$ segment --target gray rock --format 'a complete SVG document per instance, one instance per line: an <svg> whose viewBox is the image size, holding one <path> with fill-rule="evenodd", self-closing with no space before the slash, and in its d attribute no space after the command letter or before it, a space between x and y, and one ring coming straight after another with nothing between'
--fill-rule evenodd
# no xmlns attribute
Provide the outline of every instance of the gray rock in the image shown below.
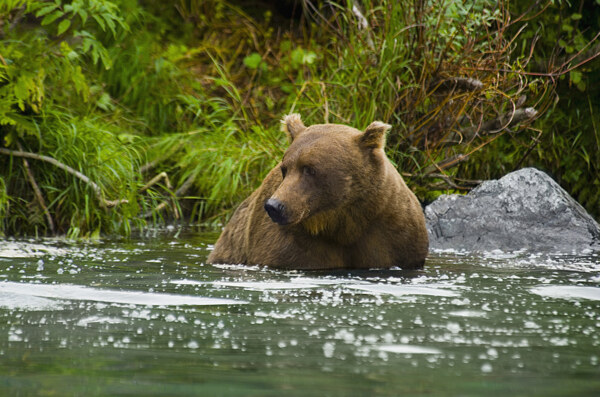
<svg viewBox="0 0 600 397"><path fill-rule="evenodd" d="M585 250L600 250L600 225L563 189L546 174L533 168L526 168L510 173L498 180L486 181L466 195L443 195L426 207L425 213L430 240L430 248L465 250L474 252L495 250L512 251L523 249L539 252L552 252L579 253Z"/></svg>

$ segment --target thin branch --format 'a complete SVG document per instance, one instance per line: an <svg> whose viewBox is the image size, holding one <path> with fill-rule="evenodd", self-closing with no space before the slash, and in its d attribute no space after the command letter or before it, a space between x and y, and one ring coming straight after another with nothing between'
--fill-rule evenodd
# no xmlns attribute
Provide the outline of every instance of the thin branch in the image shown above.
<svg viewBox="0 0 600 397"><path fill-rule="evenodd" d="M600 55L600 43L597 43L588 49L589 46L600 37L600 31L594 38L587 42L585 46L581 48L578 52L572 55L567 55L556 60L557 67L553 69L551 73L555 74L556 73L564 74L576 68ZM542 60L538 60L535 64L535 69L539 70L543 69L544 64ZM577 63L575 67L569 67L573 61Z"/></svg>
<svg viewBox="0 0 600 397"><path fill-rule="evenodd" d="M452 168L463 162L467 161L470 155L460 154L459 155L453 156L443 160L437 163L430 165L423 170L422 174L425 175L431 174L437 170L441 173L446 169Z"/></svg>
<svg viewBox="0 0 600 397"><path fill-rule="evenodd" d="M369 30L369 25L367 20L356 3L353 2L352 6L352 10L353 14L357 17L359 24L358 22L359 29L365 32L368 47L372 50L375 50L375 46Z"/></svg>
<svg viewBox="0 0 600 397"><path fill-rule="evenodd" d="M29 164L26 158L23 158L23 164L29 181L33 189L36 198L46 217L51 233L54 234L55 230L54 223L44 199L41 190L38 185L29 166ZM19 148L22 152L22 149L20 143L19 144Z"/></svg>
<svg viewBox="0 0 600 397"><path fill-rule="evenodd" d="M326 88L324 83L320 81L321 88L321 92L324 99L324 123L327 124L329 123L329 108L328 104Z"/></svg>
<svg viewBox="0 0 600 397"><path fill-rule="evenodd" d="M497 133L523 121L527 121L532 119L537 115L537 111L531 107L522 109L518 109L506 113L496 118L483 123L479 126L466 127L457 132L452 132L443 144L449 146L472 140L477 134L482 135L489 135Z"/></svg>
<svg viewBox="0 0 600 397"><path fill-rule="evenodd" d="M184 195L189 189L192 185L196 177L196 174L193 174L188 177L180 187L176 190L175 195L176 196L178 197Z"/></svg>
<svg viewBox="0 0 600 397"><path fill-rule="evenodd" d="M513 170L517 170L520 169L522 164L529 155L533 150L540 142L540 138L542 134L542 130L539 130L537 137L532 140L532 142L521 158L516 164L513 168Z"/></svg>
<svg viewBox="0 0 600 397"><path fill-rule="evenodd" d="M479 80L473 78L455 77L453 78L449 78L444 80L438 81L429 85L428 91L434 92L438 94L456 90L465 91L477 91L483 88L483 83Z"/></svg>
<svg viewBox="0 0 600 397"><path fill-rule="evenodd" d="M192 185L197 175L193 174L188 177L180 187L174 192L174 197L179 197L184 195L189 189ZM151 217L154 213L162 210L167 207L168 201L165 200L152 210L148 211L140 216L145 219ZM176 208L173 208L177 218L178 216Z"/></svg>
<svg viewBox="0 0 600 397"><path fill-rule="evenodd" d="M141 193L151 187L158 183L162 178L163 180L164 178L167 189L171 190L172 188L170 181L166 172L161 172L153 178L145 185L138 191Z"/></svg>
<svg viewBox="0 0 600 397"><path fill-rule="evenodd" d="M474 187L484 182L480 180L469 180L454 178L448 175L441 173L432 173L434 174L425 175L426 178L441 179L446 183L446 185L454 189L461 190L470 190ZM456 180L469 185L471 186L462 186L457 184L455 181Z"/></svg>
<svg viewBox="0 0 600 397"><path fill-rule="evenodd" d="M445 188L450 188L460 190L472 190L476 186L480 185L484 180L474 180L459 178L442 173L419 174L419 175L403 172L402 175L407 178L419 178L438 179L442 179L441 184L426 185L432 190L439 190ZM461 183L463 185L458 185L457 182Z"/></svg>
<svg viewBox="0 0 600 397"><path fill-rule="evenodd" d="M97 198L100 202L101 207L106 208L111 208L123 203L128 203L128 199L112 200L106 200L103 196L101 188L87 176L65 164L51 157L34 153L21 151L16 151L3 148L0 148L0 154L10 155L16 157L29 158L47 162L75 176L90 186L94 191Z"/></svg>
<svg viewBox="0 0 600 397"><path fill-rule="evenodd" d="M600 56L600 48L594 47L591 50L581 55L576 60L574 56L557 68L550 72L529 72L518 70L513 70L502 68L470 67L464 67L468 70L483 71L501 73L509 73L526 76L547 77L553 79L566 74L574 70ZM573 66L568 67L569 64L574 61L578 61L578 63ZM594 40L598 37L597 35ZM579 60L583 58L583 60Z"/></svg>

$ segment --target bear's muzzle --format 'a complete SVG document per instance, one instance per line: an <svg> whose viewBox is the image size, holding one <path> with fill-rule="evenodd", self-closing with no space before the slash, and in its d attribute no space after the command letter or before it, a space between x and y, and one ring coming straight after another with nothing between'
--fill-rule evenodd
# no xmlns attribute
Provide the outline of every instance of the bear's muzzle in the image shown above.
<svg viewBox="0 0 600 397"><path fill-rule="evenodd" d="M265 202L264 207L265 210L271 219L275 222L280 225L285 225L289 224L289 219L286 213L286 209L284 203L279 200L275 198L270 198Z"/></svg>

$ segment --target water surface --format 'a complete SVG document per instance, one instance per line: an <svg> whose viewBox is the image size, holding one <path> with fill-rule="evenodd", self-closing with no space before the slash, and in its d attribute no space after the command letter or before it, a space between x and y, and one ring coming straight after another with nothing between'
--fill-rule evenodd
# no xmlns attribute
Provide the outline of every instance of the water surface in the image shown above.
<svg viewBox="0 0 600 397"><path fill-rule="evenodd" d="M600 395L600 255L590 252L567 256L496 252L477 256L451 252L432 253L422 271L387 270L324 272L277 271L259 267L203 264L216 233L162 233L130 240L75 244L60 240L0 240L0 395L15 396L41 395L240 396L372 396L422 395L467 396L547 396Z"/></svg>

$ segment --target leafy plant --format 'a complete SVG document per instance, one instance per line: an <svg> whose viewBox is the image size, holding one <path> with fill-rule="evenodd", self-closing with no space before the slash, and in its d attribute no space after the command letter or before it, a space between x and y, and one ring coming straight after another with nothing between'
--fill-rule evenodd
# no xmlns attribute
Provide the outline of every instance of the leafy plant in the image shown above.
<svg viewBox="0 0 600 397"><path fill-rule="evenodd" d="M498 177L518 167L532 165L548 169L597 216L600 139L595 101L597 12L582 12L583 3L546 2L536 9L533 2L422 0L409 3L388 0L341 2L306 1L302 13L291 17L267 8L258 8L221 0L141 3L129 0L7 0L0 3L0 230L4 234L53 234L94 238L107 233L127 234L148 225L176 221L220 223L280 159L287 144L278 120L291 111L301 112L306 123L338 122L363 128L376 118L394 125L388 137L387 153L422 200L427 201L446 191L466 191L483 179Z"/></svg>

